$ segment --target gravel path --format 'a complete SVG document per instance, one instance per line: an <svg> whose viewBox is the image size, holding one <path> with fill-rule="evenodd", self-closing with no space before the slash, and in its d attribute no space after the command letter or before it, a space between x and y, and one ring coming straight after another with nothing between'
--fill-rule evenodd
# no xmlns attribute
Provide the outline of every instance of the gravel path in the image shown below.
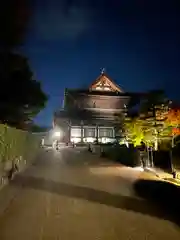
<svg viewBox="0 0 180 240"><path fill-rule="evenodd" d="M0 192L0 205L3 201L7 201L4 196L9 197L13 191L13 196L6 209L0 216L0 240L7 240L13 239L24 240L62 240L89 240L98 239L106 240L135 239L139 240L180 239L180 232L178 226L168 220L164 220L165 216L154 206L135 196L132 189L133 182L142 176L140 172L113 164L97 157L87 152L83 149L74 149L66 148L57 153L50 150L42 154L40 159L23 173L15 177L11 184Z"/></svg>

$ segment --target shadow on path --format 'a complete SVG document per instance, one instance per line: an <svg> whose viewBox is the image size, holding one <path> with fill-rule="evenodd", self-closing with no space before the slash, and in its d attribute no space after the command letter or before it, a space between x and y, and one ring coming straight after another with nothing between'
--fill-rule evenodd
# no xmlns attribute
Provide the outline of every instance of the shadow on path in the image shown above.
<svg viewBox="0 0 180 240"><path fill-rule="evenodd" d="M165 212L169 217L170 220L174 222L178 225L180 226L180 187L170 183L164 181L150 180L138 180L134 185L134 189L137 195L151 203L155 204L158 208Z"/></svg>
<svg viewBox="0 0 180 240"><path fill-rule="evenodd" d="M152 216L163 219L173 221L175 220L171 217L164 211L155 204L151 202L144 200L137 199L132 197L128 197L110 193L103 191L90 188L86 187L83 187L65 183L57 182L51 180L47 180L43 178L31 177L22 176L19 175L10 183L16 186L21 186L24 188L29 188L33 189L46 191L64 196L78 198L97 203L102 204L109 206L139 213ZM142 183L138 182L135 186L135 188L139 194L144 191L144 186L142 187ZM148 190L147 185L145 190Z"/></svg>

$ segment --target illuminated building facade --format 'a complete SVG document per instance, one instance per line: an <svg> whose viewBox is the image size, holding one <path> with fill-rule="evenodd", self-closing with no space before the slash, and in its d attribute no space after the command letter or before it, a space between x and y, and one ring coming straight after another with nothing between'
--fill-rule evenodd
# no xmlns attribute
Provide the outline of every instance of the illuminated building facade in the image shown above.
<svg viewBox="0 0 180 240"><path fill-rule="evenodd" d="M54 116L54 120L53 124L54 128L59 128L62 132L62 140L68 143L71 142L79 143L78 142L84 143L97 141L100 142L112 142L121 135L121 120L124 115L130 99L133 94L126 93L111 79L103 71L100 76L90 85L88 89L65 89L64 99L63 104L63 108L60 110L55 112Z"/></svg>

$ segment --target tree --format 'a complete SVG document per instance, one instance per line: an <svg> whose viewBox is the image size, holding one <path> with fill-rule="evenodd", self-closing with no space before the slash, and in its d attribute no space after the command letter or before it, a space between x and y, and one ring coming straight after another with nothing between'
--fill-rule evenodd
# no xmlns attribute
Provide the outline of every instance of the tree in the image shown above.
<svg viewBox="0 0 180 240"><path fill-rule="evenodd" d="M137 145L142 141L148 146L153 146L157 151L158 145L158 141L161 137L162 139L166 133L166 127L164 123L169 107L169 101L165 95L164 91L160 90L153 90L141 96L141 97L139 105L139 109L135 112L139 114L133 115L137 117L133 117L132 112L128 111L128 118L125 119L125 125L126 133L129 138L136 145Z"/></svg>
<svg viewBox="0 0 180 240"><path fill-rule="evenodd" d="M151 126L151 122L149 122L145 120L140 118L141 117L138 117L134 118L126 118L124 124L124 132L126 139L132 143L133 143L134 146L139 146L143 141L146 145L147 146L153 146L154 140L155 142L155 137L153 133L153 127Z"/></svg>
<svg viewBox="0 0 180 240"><path fill-rule="evenodd" d="M167 118L165 124L166 124L166 128L169 130L170 135L172 138L172 149L174 146L174 140L176 136L180 135L180 109L170 109L167 115Z"/></svg>
<svg viewBox="0 0 180 240"><path fill-rule="evenodd" d="M180 127L180 109L170 109L168 112L166 121L169 126L174 127Z"/></svg>
<svg viewBox="0 0 180 240"><path fill-rule="evenodd" d="M180 109L173 109L173 108L168 111L167 116L165 123L167 131L169 132L169 136L171 137L171 152L170 150L171 156L171 167L172 173L174 178L176 178L176 173L175 169L173 165L173 149L175 146L175 145L174 141L176 137L180 135Z"/></svg>
<svg viewBox="0 0 180 240"><path fill-rule="evenodd" d="M132 143L135 146L141 145L140 144L144 137L144 134L142 124L140 120L136 118L137 119L126 118L124 124L124 134L127 141Z"/></svg>
<svg viewBox="0 0 180 240"><path fill-rule="evenodd" d="M128 109L127 113L130 118L133 119L138 119L138 124L141 123L141 128L145 130L144 136L144 140L142 140L148 144L146 145L153 145L156 150L158 149L158 141L162 136L163 138L164 130L164 121L166 117L167 112L169 108L169 101L165 94L163 90L152 90L148 92L143 94L133 96L129 104L128 105Z"/></svg>
<svg viewBox="0 0 180 240"><path fill-rule="evenodd" d="M33 80L33 75L29 67L28 62L26 58L19 54L15 54L14 51L18 49L23 43L28 26L29 21L31 13L30 2L32 7L32 2L28 0L5 0L0 5L0 77L1 81L0 96L0 122L8 124L19 128L23 128L27 127L27 123L31 122L33 117L44 107L47 100L46 94L42 91L40 82Z"/></svg>
<svg viewBox="0 0 180 240"><path fill-rule="evenodd" d="M166 96L163 90L153 90L148 92L140 105L140 115L144 120L148 121L150 126L154 133L153 132L154 138L154 145L156 151L158 148L158 140L163 136L165 128L164 123L167 113L169 109L169 104L170 102Z"/></svg>
<svg viewBox="0 0 180 240"><path fill-rule="evenodd" d="M31 130L33 132L40 133L44 132L48 132L50 129L50 127L40 126L34 123L32 123Z"/></svg>
<svg viewBox="0 0 180 240"><path fill-rule="evenodd" d="M40 110L44 108L46 104L47 100L47 95L43 91L41 87L41 83L33 79L33 75L30 69L27 58L26 58L19 54L9 53L4 61L4 67L0 73L1 77L1 83L3 87L0 90L0 121L3 123L20 128L22 128L38 114Z"/></svg>

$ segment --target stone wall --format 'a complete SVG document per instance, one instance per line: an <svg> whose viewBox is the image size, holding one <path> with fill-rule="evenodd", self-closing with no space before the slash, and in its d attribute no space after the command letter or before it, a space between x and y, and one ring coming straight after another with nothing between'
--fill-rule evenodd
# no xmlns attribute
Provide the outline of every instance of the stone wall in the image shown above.
<svg viewBox="0 0 180 240"><path fill-rule="evenodd" d="M1 188L11 179L11 175L12 173L12 177L16 172L23 171L24 167L28 164L29 164L34 160L38 153L40 148L40 139L34 135L25 131L19 130L0 124L0 188Z"/></svg>

